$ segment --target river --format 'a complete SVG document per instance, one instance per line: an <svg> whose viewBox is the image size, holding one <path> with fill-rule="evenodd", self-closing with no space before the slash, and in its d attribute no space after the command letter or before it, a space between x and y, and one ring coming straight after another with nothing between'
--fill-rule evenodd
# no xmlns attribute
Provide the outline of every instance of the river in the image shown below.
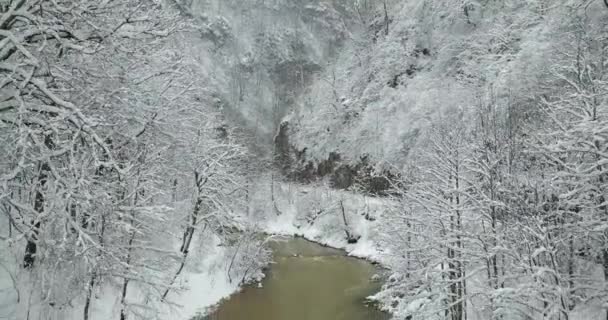
<svg viewBox="0 0 608 320"><path fill-rule="evenodd" d="M389 318L387 314L383 313L372 307L366 307L365 298L380 290L380 283L369 280L373 275L379 272L378 268L367 261L346 256L344 251L325 247L301 238L288 238L287 240L271 243L275 263L271 265L261 287L255 286L247 287L221 303L213 314L206 318L212 320L384 320Z"/></svg>

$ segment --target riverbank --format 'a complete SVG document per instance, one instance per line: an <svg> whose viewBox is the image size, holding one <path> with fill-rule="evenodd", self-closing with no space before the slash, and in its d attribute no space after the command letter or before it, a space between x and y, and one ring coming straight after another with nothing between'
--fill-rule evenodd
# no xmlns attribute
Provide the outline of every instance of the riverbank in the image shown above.
<svg viewBox="0 0 608 320"><path fill-rule="evenodd" d="M352 192L336 190L322 184L310 185L302 185L286 183L274 185L274 198L268 195L269 190L259 189L257 195L260 199L255 199L255 203L262 204L262 208L254 207L250 213L252 219L258 221L257 228L262 232L277 235L301 237L321 245L342 250L349 256L365 260L378 265L388 272L382 278L387 280L394 261L392 252L381 244L388 240L382 230L386 230L388 213L393 210L394 204L391 200L386 198L368 197ZM385 310L389 310L384 307L391 303L392 298L384 296L379 293L368 298L377 302L377 306ZM265 198L273 198L275 203L258 201ZM348 235L358 240L354 243L350 241Z"/></svg>
<svg viewBox="0 0 608 320"><path fill-rule="evenodd" d="M233 248L224 246L217 237L206 234L197 237L193 242L197 244L193 249L183 271L174 284L174 288L169 294L165 304L150 298L149 293L143 290L134 282L130 287L127 303L134 308L147 312L143 318L148 319L179 320L189 320L206 306L212 305L236 292L240 289L238 281L231 281L227 270L234 255ZM48 319L83 320L84 298L77 296L70 298L70 303L58 305L40 299L33 289L36 279L32 279L30 273L23 269L14 257L18 256L14 251L23 247L19 244L10 244L0 241L0 319ZM98 320L119 319L120 307L120 282L105 281L96 287L90 309L90 320ZM176 270L166 270L167 276Z"/></svg>
<svg viewBox="0 0 608 320"><path fill-rule="evenodd" d="M322 245L343 250L349 255L387 266L387 253L377 246L379 236L377 228L382 218L383 204L379 199L367 198L350 193L332 190L323 186L301 186L290 184L275 184L273 198L270 194L270 184L265 181L259 184L252 196L249 212L244 219L253 231L286 236L298 236ZM167 320L187 320L198 314L202 314L207 307L214 305L242 289L238 267L245 267L253 278L262 277L261 270L269 261L254 256L260 252L252 241L242 240L242 244L227 244L214 235L199 229L183 273L177 279L175 286L167 298L167 304L152 300L133 283L126 302L144 310L158 310L150 317ZM82 318L84 300L76 295L68 305L54 306L30 298L30 290L18 292L13 289L13 282L17 282L20 288L30 288L24 283L34 283L35 279L30 279L28 273L19 267L18 261L11 258L19 256L15 251L23 247L20 243L7 243L3 241L0 245L0 315L8 319L25 319L29 312L31 320L43 315L51 319L77 320ZM102 320L118 318L120 310L119 283L106 282L97 286L91 306L90 320ZM348 243L344 225L344 217L346 217L349 232L358 238L357 243ZM234 263L235 257L239 251L243 259L236 259L244 263ZM165 270L169 275L173 270Z"/></svg>
<svg viewBox="0 0 608 320"><path fill-rule="evenodd" d="M379 228L383 220L383 214L387 207L386 199L366 197L349 192L334 190L322 185L299 185L284 183L276 183L272 186L267 182L259 184L252 196L248 216L248 220L253 223L252 227L260 234L265 234L269 237L279 236L284 237L299 237L322 246L343 251L346 256L364 260L376 265L380 265L384 269L390 269L390 253L379 246L381 236ZM359 239L355 243L349 243L343 220L346 216L349 233ZM210 304L199 304L199 312L220 302L221 298ZM239 293L244 288L232 287L233 291L222 299ZM272 189L274 196L269 195ZM372 295L368 298L374 299Z"/></svg>
<svg viewBox="0 0 608 320"><path fill-rule="evenodd" d="M267 215L257 226L259 230L271 234L302 237L308 240L330 247L344 250L351 256L378 263L390 269L390 262L388 258L391 253L380 246L380 240L382 236L380 229L385 213L390 203L387 199L368 197L345 191L334 190L322 185L310 185L278 184L274 187L275 197L276 215ZM257 211L273 212L267 208L255 208L251 214L255 217ZM358 239L349 243L349 237Z"/></svg>

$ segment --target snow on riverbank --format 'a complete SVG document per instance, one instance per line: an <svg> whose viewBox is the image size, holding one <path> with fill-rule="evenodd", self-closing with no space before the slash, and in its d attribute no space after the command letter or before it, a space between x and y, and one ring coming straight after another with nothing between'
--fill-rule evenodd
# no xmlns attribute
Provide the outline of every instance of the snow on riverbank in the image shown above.
<svg viewBox="0 0 608 320"><path fill-rule="evenodd" d="M274 197L276 205L275 214L265 214L263 219L257 225L259 229L267 233L285 235L296 235L321 244L347 251L349 255L358 257L381 263L388 254L379 248L377 242L383 212L386 208L388 201L380 198L366 197L349 192L333 190L328 187L319 185L304 186L284 183L286 184L276 184L274 188ZM266 201L265 206L254 208L253 215L269 212L273 212L271 201ZM354 236L359 238L356 243L348 243L346 230Z"/></svg>
<svg viewBox="0 0 608 320"><path fill-rule="evenodd" d="M258 226L262 231L273 234L301 236L309 240L328 246L345 250L349 255L374 261L395 272L391 278L399 279L399 265L404 259L385 245L392 238L383 232L391 229L391 221L396 218L395 204L390 199L366 197L355 193L335 190L323 185L309 185L305 186L286 183L275 183L274 194L275 204L269 201L268 189L259 191L260 195L267 202L257 201L266 205L255 209L252 215L265 217L259 220ZM570 320L585 320L606 319L605 310L593 300L588 303L578 305L570 314ZM374 297L384 306L389 306L402 299L388 285ZM424 303L434 303L431 301L416 300L408 304L399 304L399 308L389 308L399 318L418 308ZM470 303L468 313L468 320L488 320L486 310ZM345 232L345 228L361 238L356 243L349 245ZM470 278L470 286L482 288L485 283L482 275L476 279ZM593 273L593 277L599 282L603 281L602 267L598 265ZM342 215L343 206L348 226L345 227ZM513 319L520 319L513 315ZM274 210L276 214L270 214Z"/></svg>
<svg viewBox="0 0 608 320"><path fill-rule="evenodd" d="M219 242L215 240L212 245L201 245L200 240L195 253L198 259L193 259L192 263L188 264L187 273L178 279L177 285L185 289L182 292L172 293L168 296L168 300L177 304L176 313L165 319L190 319L198 313L204 312L204 308L211 306L223 299L229 296L240 289L237 281L230 281L227 271L229 260L229 254L225 247L219 246Z"/></svg>
<svg viewBox="0 0 608 320"><path fill-rule="evenodd" d="M335 248L343 249L350 255L377 262L389 269L398 270L399 258L383 245L388 237L383 232L390 223L393 204L389 199L365 197L351 192L334 190L324 185L309 185L305 186L286 183L274 183L274 198L270 194L270 182L262 181L256 185L255 192L251 194L248 223L253 224L257 231L272 235L301 236L309 240ZM187 320L199 314L204 314L206 308L214 305L238 291L242 272L238 270L229 277L228 270L238 244L227 246L216 237L207 234L197 239L183 275L178 278L175 286L182 289L178 292L173 291L168 297L171 305L163 305L159 313L144 319ZM52 319L71 320L82 319L83 301L75 298L70 305L56 306L41 305L29 300L29 293L22 290L18 293L14 290L13 279L18 282L27 281L27 275L18 266L17 261L10 261L15 253L9 253L5 242L0 242L0 319L26 319L25 311L30 310L30 319ZM97 293L92 306L92 320L117 319L120 311L118 283L107 283ZM580 307L573 310L571 320L589 320L602 318L604 311L598 307ZM247 239L242 239L239 251L249 251L245 255L251 259L257 252L257 246ZM129 302L133 304L146 301L145 295L134 289L129 296ZM395 299L389 289L375 296L384 304L388 304ZM484 320L484 312L478 313L472 309L468 317L473 320ZM345 230L359 239L356 243L348 243ZM416 308L415 302L399 309ZM257 267L266 262L261 259ZM22 248L21 243L12 248ZM602 277L599 269L597 279Z"/></svg>
<svg viewBox="0 0 608 320"><path fill-rule="evenodd" d="M221 245L219 238L207 235L196 240L197 248L191 251L191 258L186 265L185 270L174 285L179 291L172 291L167 298L168 304L162 304L152 299L134 285L130 286L127 302L140 315L139 319L189 320L198 313L203 312L205 307L213 305L239 290L239 281L242 277L238 270L232 269L232 282L227 271L234 255L234 248ZM30 275L22 269L11 250L21 248L20 244L10 248L6 242L0 242L0 319L13 319L78 320L83 319L84 302L82 297L72 297L69 304L59 305L47 302L41 303L38 295L22 288L31 288ZM120 312L120 283L105 283L95 294L91 307L90 320L118 319ZM168 274L176 271L167 269ZM15 288L21 288L18 292Z"/></svg>
<svg viewBox="0 0 608 320"><path fill-rule="evenodd" d="M345 250L350 255L382 263L387 262L388 253L378 248L376 240L379 235L377 229L381 221L382 212L386 206L386 200L365 197L348 192L336 191L324 186L304 186L289 184L278 184L274 185L276 209L271 200L269 192L264 188L270 185L262 181L253 196L248 223L254 224L258 231L273 235L301 236L309 240L332 247ZM204 313L205 308L215 305L223 299L240 290L237 281L230 282L227 272L229 256L234 252L216 244L203 246L204 241L199 241L196 257L203 257L200 262L191 264L188 272L179 283L187 289L180 293L171 295L170 300L180 304L179 315L173 314L165 319L186 319L198 313ZM344 207L349 230L360 238L356 244L347 244L340 202ZM310 213L320 213L313 218ZM261 257L260 263L264 263L265 257ZM240 251L247 250L241 246Z"/></svg>

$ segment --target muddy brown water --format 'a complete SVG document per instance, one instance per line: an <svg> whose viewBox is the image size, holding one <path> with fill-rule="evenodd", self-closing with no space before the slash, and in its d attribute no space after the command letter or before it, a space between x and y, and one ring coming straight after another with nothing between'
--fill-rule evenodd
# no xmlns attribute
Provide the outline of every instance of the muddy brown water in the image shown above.
<svg viewBox="0 0 608 320"><path fill-rule="evenodd" d="M214 320L384 320L389 319L388 315L372 307L367 307L364 299L380 290L380 283L369 280L373 275L379 272L378 268L367 261L346 256L343 251L325 247L301 238L290 238L283 241L271 243L274 254L274 261L260 287L254 286L248 287L221 303L213 314L206 318Z"/></svg>

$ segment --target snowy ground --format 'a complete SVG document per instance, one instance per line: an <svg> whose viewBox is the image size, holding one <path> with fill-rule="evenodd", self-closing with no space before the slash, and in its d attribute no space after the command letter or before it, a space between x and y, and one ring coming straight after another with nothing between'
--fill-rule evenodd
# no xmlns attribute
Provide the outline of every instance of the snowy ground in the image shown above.
<svg viewBox="0 0 608 320"><path fill-rule="evenodd" d="M265 205L254 209L251 214L258 218L258 227L263 231L274 234L295 235L329 246L346 250L350 255L378 262L390 271L401 258L394 252L382 245L388 238L383 232L391 220L390 216L395 204L388 199L365 197L351 192L337 191L323 185L304 185L284 184L275 184L274 189L275 209L270 201L256 201ZM591 301L586 305L580 305L571 312L569 320L601 320L606 319L605 311L597 301ZM362 238L355 244L348 244L345 236L341 202L346 214L349 230ZM470 303L468 313L468 320L488 320L487 312ZM375 296L380 302L389 305L396 298L388 291ZM602 268L598 265L594 277L601 281L603 277ZM260 187L259 196L265 199L270 198L267 191ZM476 281L481 287L485 280L480 274L480 279L470 279L473 286ZM416 301L403 307L401 311L411 308L416 308ZM398 313L395 318L400 319Z"/></svg>
<svg viewBox="0 0 608 320"><path fill-rule="evenodd" d="M153 315L157 319L182 320L189 319L205 307L214 304L238 290L238 282L229 280L226 270L230 255L229 249L218 245L217 239L210 244L198 246L192 263L187 264L185 273L178 280L177 286L185 289L178 293L170 293L168 300L175 304L161 308L160 313ZM82 319L83 305L81 299L75 299L70 305L60 306L50 306L38 304L34 301L28 301L32 295L28 292L18 292L14 289L13 280L19 283L21 288L27 287L22 284L29 281L28 274L18 267L16 261L5 261L13 255L7 253L7 248L3 242L0 254L0 319L44 319L59 320ZM92 305L91 320L98 320L117 319L120 311L118 284L106 283L97 293ZM145 301L145 297L133 286L128 300L134 304ZM30 310L29 317L26 310ZM140 308L145 310L145 305Z"/></svg>
<svg viewBox="0 0 608 320"><path fill-rule="evenodd" d="M250 202L249 219L256 222L255 226L258 231L270 234L289 235L297 235L325 245L346 250L350 255L378 262L390 269L392 261L392 253L379 245L382 235L379 227L386 222L385 215L391 203L385 199L365 197L348 192L332 190L324 185L305 186L282 183L274 183L274 205L270 198L270 183L260 183ZM198 239L185 273L178 280L177 285L185 289L178 293L170 293L168 300L176 304L163 307L157 318L168 320L184 320L189 319L239 290L239 281L235 280L231 281L227 271L230 259L234 252L234 248L222 246L216 237L207 236ZM25 319L24 310L28 310L28 292L16 292L13 285L13 279L18 282L27 281L27 275L22 272L15 261L9 261L11 256L5 242L0 242L0 319ZM119 312L118 294L116 284L107 284L97 294L92 309L92 320L102 320L116 318ZM74 301L73 305L59 307L37 306L33 302L29 319L82 319L82 302ZM575 310L570 320L585 320L604 319L604 311L599 307L588 307ZM343 205L349 231L360 238L356 244L347 244L342 207ZM129 297L130 301L142 301L142 297L134 289ZM474 311L470 315L471 320L484 320L482 314L477 318Z"/></svg>
<svg viewBox="0 0 608 320"><path fill-rule="evenodd" d="M382 263L389 252L384 252L377 246L378 228L386 202L381 199L366 197L347 192L332 190L325 186L305 186L289 184L275 185L275 199L278 212L269 215L257 226L266 233L285 235L296 235L321 244L340 249L344 249L350 255ZM362 237L354 244L348 244L342 214L342 205L343 205L348 225L347 229L354 235ZM262 208L263 212L273 212L272 208Z"/></svg>
<svg viewBox="0 0 608 320"><path fill-rule="evenodd" d="M371 212L374 216L379 205L375 200L320 188L276 184L275 189L276 204L280 214L276 215L273 210L268 191L262 187L251 205L251 221L258 221L257 229L266 233L286 235L300 235L314 241L334 247L346 249L350 254L378 261L380 256L373 243L375 222L366 221L362 214ZM191 256L185 272L178 280L177 286L184 289L178 293L170 293L168 300L175 304L163 307L160 313L155 315L158 319L179 320L189 319L240 289L238 280L231 281L227 271L234 248L222 247L218 238L207 235L196 241L196 250L191 251ZM26 310L30 310L29 319L82 319L83 301L76 297L69 305L59 306L50 306L37 303L29 292L16 292L13 280L19 284L19 288L28 288L29 274L23 271L11 250L18 250L23 246L19 243L9 247L7 242L0 243L0 319L24 319L28 317ZM120 311L118 283L106 283L96 294L92 305L91 320L102 320L117 318ZM349 228L362 239L356 244L350 246L346 241L341 213L340 201L344 204ZM129 302L133 303L146 301L144 295L135 288L130 288ZM311 224L306 220L313 208L324 211ZM6 234L6 230L0 230L1 234Z"/></svg>

